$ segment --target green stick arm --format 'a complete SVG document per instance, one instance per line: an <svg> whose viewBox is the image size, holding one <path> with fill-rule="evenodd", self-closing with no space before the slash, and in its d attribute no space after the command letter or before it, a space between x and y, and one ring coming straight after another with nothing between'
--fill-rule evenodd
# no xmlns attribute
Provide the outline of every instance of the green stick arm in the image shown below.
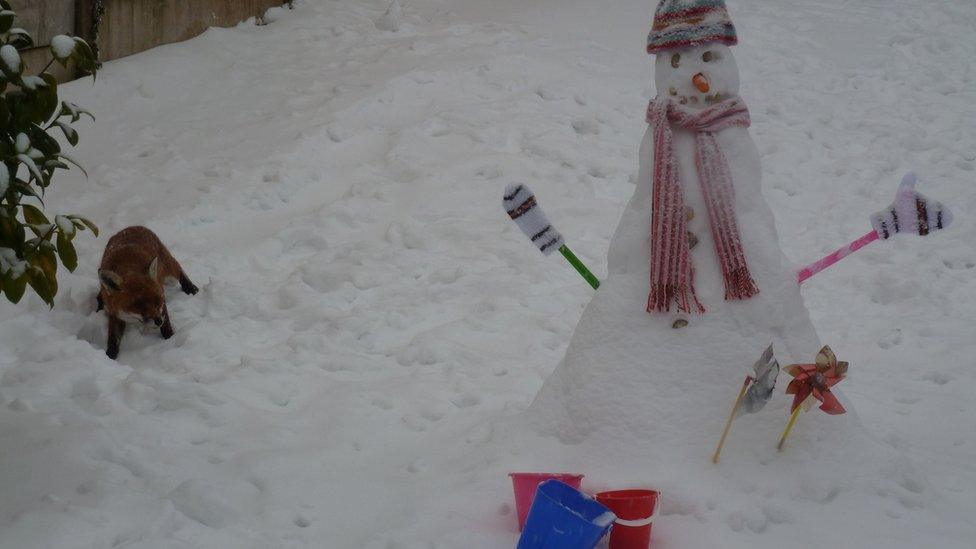
<svg viewBox="0 0 976 549"><path fill-rule="evenodd" d="M559 250L566 259L580 274L591 286L595 290L599 288L600 284L599 280L597 278L566 245L562 245Z"/></svg>

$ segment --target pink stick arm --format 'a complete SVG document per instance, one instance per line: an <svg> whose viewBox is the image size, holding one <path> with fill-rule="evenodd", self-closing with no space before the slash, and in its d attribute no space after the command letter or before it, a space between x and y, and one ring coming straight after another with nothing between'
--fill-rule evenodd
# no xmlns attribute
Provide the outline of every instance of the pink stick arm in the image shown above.
<svg viewBox="0 0 976 549"><path fill-rule="evenodd" d="M797 275L799 284L803 284L807 280L822 271L827 269L846 257L880 238L877 231L873 230L847 245L835 251L823 258L801 269Z"/></svg>

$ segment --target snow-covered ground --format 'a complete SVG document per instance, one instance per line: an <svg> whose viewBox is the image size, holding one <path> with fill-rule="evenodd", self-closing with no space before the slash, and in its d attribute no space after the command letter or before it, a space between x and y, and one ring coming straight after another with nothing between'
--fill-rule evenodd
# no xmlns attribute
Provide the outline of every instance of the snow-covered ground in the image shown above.
<svg viewBox="0 0 976 549"><path fill-rule="evenodd" d="M511 547L516 538L506 470L531 460L534 447L505 448L496 426L516 422L562 354L591 291L562 260L541 257L501 212L501 191L511 180L529 182L576 252L602 275L608 242L633 185L653 62L642 52L653 0L405 0L398 32L381 31L374 22L388 9L386 1L308 0L269 25L210 30L199 38L108 63L94 85L85 80L62 87L68 99L93 109L99 121L81 129L80 157L92 176L63 175L48 194L48 208L91 216L106 234L78 237L80 267L61 277L62 291L52 312L35 297L0 309L0 548L308 547L389 549ZM970 0L788 0L728 2L742 41L735 51L764 169L764 188L788 255L798 263L812 260L868 230L867 215L888 203L903 172L914 167L923 178L921 190L956 210L956 226L925 241L909 237L875 245L809 282L803 291L821 338L853 365L845 390L869 432L903 455L914 473L879 489L869 520L855 527L863 500L836 493L797 499L791 508L769 509L762 493L744 493L733 513L723 501L698 508L668 497L654 531L658 547L971 547L976 529L976 401L970 397L976 377L976 77L976 5ZM132 223L155 229L202 290L197 296L169 293L175 338L128 331L117 362L105 357L105 317L94 312L95 272L107 235ZM856 517L840 528L821 522L823 503ZM583 487L602 488L601 479L589 477Z"/></svg>

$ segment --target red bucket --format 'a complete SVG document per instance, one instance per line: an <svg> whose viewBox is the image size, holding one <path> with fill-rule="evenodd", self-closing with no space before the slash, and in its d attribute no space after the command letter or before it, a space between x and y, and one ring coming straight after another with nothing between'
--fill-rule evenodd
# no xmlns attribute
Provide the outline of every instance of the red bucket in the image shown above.
<svg viewBox="0 0 976 549"><path fill-rule="evenodd" d="M633 489L602 492L595 495L596 500L611 510L618 517L611 531L609 549L647 549L650 542L653 518L657 514L659 493L653 490Z"/></svg>
<svg viewBox="0 0 976 549"><path fill-rule="evenodd" d="M584 475L570 474L540 473L510 473L514 490L519 531L523 530L527 516L532 505L538 485L548 480L554 479L564 483L577 490L580 489L581 481Z"/></svg>

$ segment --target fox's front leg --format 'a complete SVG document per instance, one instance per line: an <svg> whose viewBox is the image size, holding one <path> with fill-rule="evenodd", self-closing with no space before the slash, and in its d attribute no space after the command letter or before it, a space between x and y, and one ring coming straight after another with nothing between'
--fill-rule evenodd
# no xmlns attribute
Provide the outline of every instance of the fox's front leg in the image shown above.
<svg viewBox="0 0 976 549"><path fill-rule="evenodd" d="M108 321L108 340L106 352L107 356L113 360L117 358L119 351L120 343L126 327L125 322L114 316L109 316Z"/></svg>
<svg viewBox="0 0 976 549"><path fill-rule="evenodd" d="M164 303L162 311L162 317L163 321L160 327L160 332L163 339L168 339L174 335L174 331L169 318L168 309Z"/></svg>
<svg viewBox="0 0 976 549"><path fill-rule="evenodd" d="M197 286L192 283L185 273L181 271L179 281L180 287L183 292L189 295L194 295L198 293L199 289Z"/></svg>

